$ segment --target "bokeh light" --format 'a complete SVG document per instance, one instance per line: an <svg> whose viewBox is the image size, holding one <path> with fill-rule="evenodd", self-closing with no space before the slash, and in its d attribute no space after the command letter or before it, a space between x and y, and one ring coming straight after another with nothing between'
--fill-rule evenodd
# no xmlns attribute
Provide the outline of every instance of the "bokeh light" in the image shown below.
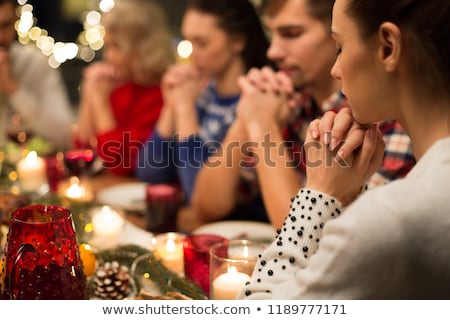
<svg viewBox="0 0 450 320"><path fill-rule="evenodd" d="M183 40L179 42L177 46L177 53L180 58L187 58L192 54L193 48L192 44L190 41L186 40Z"/></svg>
<svg viewBox="0 0 450 320"><path fill-rule="evenodd" d="M115 4L115 0L102 0L96 2L98 7L83 13L81 19L83 22L83 30L78 36L76 42L56 42L54 38L50 36L46 30L37 26L38 22L33 13L33 6L27 3L27 0L16 0L20 6L20 16L15 26L18 36L18 41L23 44L34 43L41 51L45 55L49 57L48 63L53 68L57 68L63 63L68 60L79 58L86 62L92 61L95 57L97 51L101 50L104 44L103 38L105 34L105 30L101 24L101 12L107 12L113 8ZM94 6L92 0L89 5Z"/></svg>

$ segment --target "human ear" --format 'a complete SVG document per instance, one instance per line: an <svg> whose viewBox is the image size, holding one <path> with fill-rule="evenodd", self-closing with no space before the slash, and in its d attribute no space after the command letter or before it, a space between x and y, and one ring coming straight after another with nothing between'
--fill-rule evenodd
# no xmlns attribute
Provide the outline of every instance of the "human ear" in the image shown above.
<svg viewBox="0 0 450 320"><path fill-rule="evenodd" d="M234 53L241 54L241 52L245 49L246 43L246 38L242 35L236 35L231 38L232 43L231 47Z"/></svg>
<svg viewBox="0 0 450 320"><path fill-rule="evenodd" d="M383 22L379 28L378 36L379 38L379 58L385 67L385 71L391 72L395 70L399 65L402 48L402 35L400 30L397 25L390 22Z"/></svg>

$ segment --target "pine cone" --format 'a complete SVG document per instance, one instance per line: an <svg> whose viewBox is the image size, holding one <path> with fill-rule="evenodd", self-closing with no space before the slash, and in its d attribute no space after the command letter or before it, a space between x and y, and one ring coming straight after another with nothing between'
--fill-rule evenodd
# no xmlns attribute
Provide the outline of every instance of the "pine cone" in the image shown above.
<svg viewBox="0 0 450 320"><path fill-rule="evenodd" d="M94 288L94 293L98 298L106 300L120 300L125 298L131 294L130 275L127 266L121 265L116 261L112 262L107 262L98 268L94 276L94 280L93 284Z"/></svg>

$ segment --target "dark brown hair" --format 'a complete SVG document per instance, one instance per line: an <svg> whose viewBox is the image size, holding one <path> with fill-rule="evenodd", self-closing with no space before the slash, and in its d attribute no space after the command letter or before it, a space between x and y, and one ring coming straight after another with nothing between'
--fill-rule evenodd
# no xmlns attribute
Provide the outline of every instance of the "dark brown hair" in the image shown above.
<svg viewBox="0 0 450 320"><path fill-rule="evenodd" d="M314 18L323 22L327 27L331 25L332 10L333 6L335 0L305 0L306 8L309 15ZM285 2L290 0L262 0L260 8L261 13L264 14L273 5L280 6Z"/></svg>
<svg viewBox="0 0 450 320"><path fill-rule="evenodd" d="M367 38L376 33L383 22L393 22L402 30L404 51L409 63L411 73L419 88L426 86L428 90L432 88L432 93L450 97L450 64L450 0L399 0L395 1L389 0L348 0L346 14L353 18L359 27L361 38Z"/></svg>
<svg viewBox="0 0 450 320"><path fill-rule="evenodd" d="M242 56L247 70L253 67L259 68L266 65L273 65L266 56L266 52L269 46L269 41L265 33L256 9L252 3L248 0L189 0L187 3L187 9L194 9L209 14L213 15L218 18L220 28L230 35L243 35L246 40L246 45L242 53Z"/></svg>

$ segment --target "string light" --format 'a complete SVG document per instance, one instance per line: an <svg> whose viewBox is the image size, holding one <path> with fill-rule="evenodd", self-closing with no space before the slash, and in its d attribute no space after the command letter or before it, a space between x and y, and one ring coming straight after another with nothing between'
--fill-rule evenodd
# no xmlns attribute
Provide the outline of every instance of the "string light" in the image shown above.
<svg viewBox="0 0 450 320"><path fill-rule="evenodd" d="M107 12L113 8L115 4L115 0L101 0L97 2L97 8L83 13L83 30L78 36L76 42L61 42L57 41L44 29L37 26L37 20L33 14L33 6L27 3L29 0L17 0L20 11L19 18L15 25L15 27L18 37L18 41L23 44L34 44L44 55L48 56L48 62L51 67L57 68L64 62L77 58L87 62L91 61L96 57L96 52L102 48L104 43L103 38L105 34L105 30L101 24L101 12Z"/></svg>

